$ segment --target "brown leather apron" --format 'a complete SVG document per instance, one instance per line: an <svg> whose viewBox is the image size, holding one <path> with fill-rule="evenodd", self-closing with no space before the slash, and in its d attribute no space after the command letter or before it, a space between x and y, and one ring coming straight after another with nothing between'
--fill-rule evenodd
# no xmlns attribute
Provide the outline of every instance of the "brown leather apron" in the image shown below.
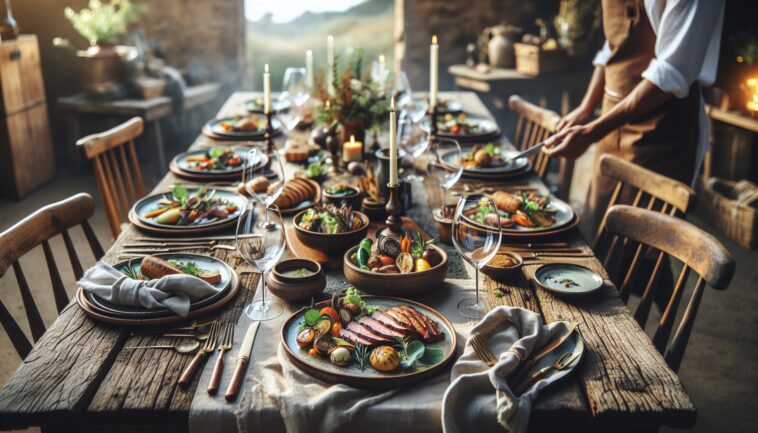
<svg viewBox="0 0 758 433"><path fill-rule="evenodd" d="M599 172L599 159L604 153L612 154L688 184L693 180L698 138L699 101L700 87L696 84L690 88L688 96L682 99L674 97L644 116L610 133L597 144L592 183L587 197L584 230L589 239L594 239L616 183ZM655 34L648 20L642 0L602 0L603 23L604 33L613 53L605 67L605 92L601 112L606 113L631 92L642 79L641 75L654 57Z"/></svg>

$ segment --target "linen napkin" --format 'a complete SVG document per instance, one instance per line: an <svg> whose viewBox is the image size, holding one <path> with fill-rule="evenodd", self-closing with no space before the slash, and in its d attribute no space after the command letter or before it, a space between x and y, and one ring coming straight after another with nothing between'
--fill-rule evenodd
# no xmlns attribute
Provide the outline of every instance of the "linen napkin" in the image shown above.
<svg viewBox="0 0 758 433"><path fill-rule="evenodd" d="M130 306L142 306L148 309L167 308L183 318L189 314L190 302L217 293L219 289L197 277L185 274L168 275L159 279L146 281L131 279L105 262L99 261L91 268L87 270L78 284L86 292L91 293L115 304Z"/></svg>
<svg viewBox="0 0 758 433"><path fill-rule="evenodd" d="M451 383L443 397L442 418L443 429L445 433L503 430L514 433L520 433L526 431L533 402L541 389L568 373L572 368L567 368L536 383L520 396L516 397L505 380L509 374L519 366L520 361L517 352L526 359L535 351L539 351L546 343L569 332L568 322L554 322L544 326L539 314L521 308L499 307L489 312L477 325L472 328L463 353L452 368ZM499 359L493 367L487 367L477 356L471 344L471 339L478 334Z"/></svg>

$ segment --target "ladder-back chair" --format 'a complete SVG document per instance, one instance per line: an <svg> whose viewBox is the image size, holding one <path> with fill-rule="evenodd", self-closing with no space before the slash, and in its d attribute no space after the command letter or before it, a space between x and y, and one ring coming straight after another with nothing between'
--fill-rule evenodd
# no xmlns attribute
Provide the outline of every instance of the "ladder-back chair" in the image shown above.
<svg viewBox="0 0 758 433"><path fill-rule="evenodd" d="M107 131L87 136L77 141L77 147L82 150L87 159L92 160L99 189L102 198L113 237L117 237L121 231L121 225L128 220L128 213L135 202L146 194L135 149L134 140L141 135L144 129L144 121L139 117L135 117Z"/></svg>
<svg viewBox="0 0 758 433"><path fill-rule="evenodd" d="M702 297L706 284L718 290L726 289L734 273L735 263L727 249L712 235L686 221L661 213L625 205L615 205L607 212L606 225L607 231L638 245L637 253L645 246L655 249L665 256L679 260L683 266L656 329L653 339L654 346L662 353L671 368L676 372L681 363ZM668 343L681 299L691 270L698 276L694 289L682 318L669 345ZM640 302L634 317L645 317L640 324L644 329L651 302ZM637 254L628 265L626 279L637 271ZM652 298L652 291L643 293L643 300ZM650 275L650 281L655 276Z"/></svg>
<svg viewBox="0 0 758 433"><path fill-rule="evenodd" d="M0 277L4 276L9 268L13 269L20 291L32 337L35 342L42 336L46 328L33 297L20 263L19 259L37 246L42 246L52 286L52 290L58 313L70 302L50 245L49 239L61 234L75 278L79 280L83 274L82 266L68 230L80 224L94 257L99 260L104 254L102 247L87 220L94 214L94 201L89 194L81 193L41 208L0 234ZM31 349L32 344L0 300L0 321L21 358L25 358Z"/></svg>
<svg viewBox="0 0 758 433"><path fill-rule="evenodd" d="M509 99L508 104L510 109L518 114L517 125L513 144L519 150L525 150L545 140L556 131L556 127L561 118L560 114L538 106L526 101L517 95L512 95ZM540 151L530 157L530 160L536 173L544 180L548 171L549 165L551 158L547 155ZM562 190L568 191L568 185L566 185Z"/></svg>

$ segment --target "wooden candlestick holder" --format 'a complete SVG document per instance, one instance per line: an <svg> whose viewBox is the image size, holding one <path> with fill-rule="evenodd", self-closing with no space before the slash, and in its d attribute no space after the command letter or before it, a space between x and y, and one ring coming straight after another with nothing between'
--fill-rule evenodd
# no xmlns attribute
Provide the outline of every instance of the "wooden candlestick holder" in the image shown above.
<svg viewBox="0 0 758 433"><path fill-rule="evenodd" d="M273 118L271 110L265 114L267 119L266 129L264 133L264 137L266 144L266 152L271 154L274 150L273 136L275 131L272 126L272 122Z"/></svg>
<svg viewBox="0 0 758 433"><path fill-rule="evenodd" d="M388 226L377 233L377 237L386 236L399 241L405 233L402 227L402 221L400 217L402 210L402 205L398 197L398 185L387 184L389 194L385 208L387 216L385 223Z"/></svg>
<svg viewBox="0 0 758 433"><path fill-rule="evenodd" d="M436 138L438 133L437 119L438 117L438 110L436 105L434 106L430 106L427 112L429 116L430 120L429 136L428 139L431 144Z"/></svg>

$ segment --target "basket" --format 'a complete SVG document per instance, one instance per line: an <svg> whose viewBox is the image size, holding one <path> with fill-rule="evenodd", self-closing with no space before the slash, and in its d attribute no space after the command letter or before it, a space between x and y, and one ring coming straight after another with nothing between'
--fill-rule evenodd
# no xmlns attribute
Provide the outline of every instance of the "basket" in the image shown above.
<svg viewBox="0 0 758 433"><path fill-rule="evenodd" d="M737 182L713 177L708 180L700 182L700 194L702 198L700 212L705 220L720 233L729 238L748 250L755 248L758 243L758 186L746 180Z"/></svg>
<svg viewBox="0 0 758 433"><path fill-rule="evenodd" d="M566 50L562 48L558 48L551 50L544 50L540 47L535 45L520 43L515 43L514 47L516 59L516 71L524 75L535 76L557 72L566 71L569 66L568 55Z"/></svg>

